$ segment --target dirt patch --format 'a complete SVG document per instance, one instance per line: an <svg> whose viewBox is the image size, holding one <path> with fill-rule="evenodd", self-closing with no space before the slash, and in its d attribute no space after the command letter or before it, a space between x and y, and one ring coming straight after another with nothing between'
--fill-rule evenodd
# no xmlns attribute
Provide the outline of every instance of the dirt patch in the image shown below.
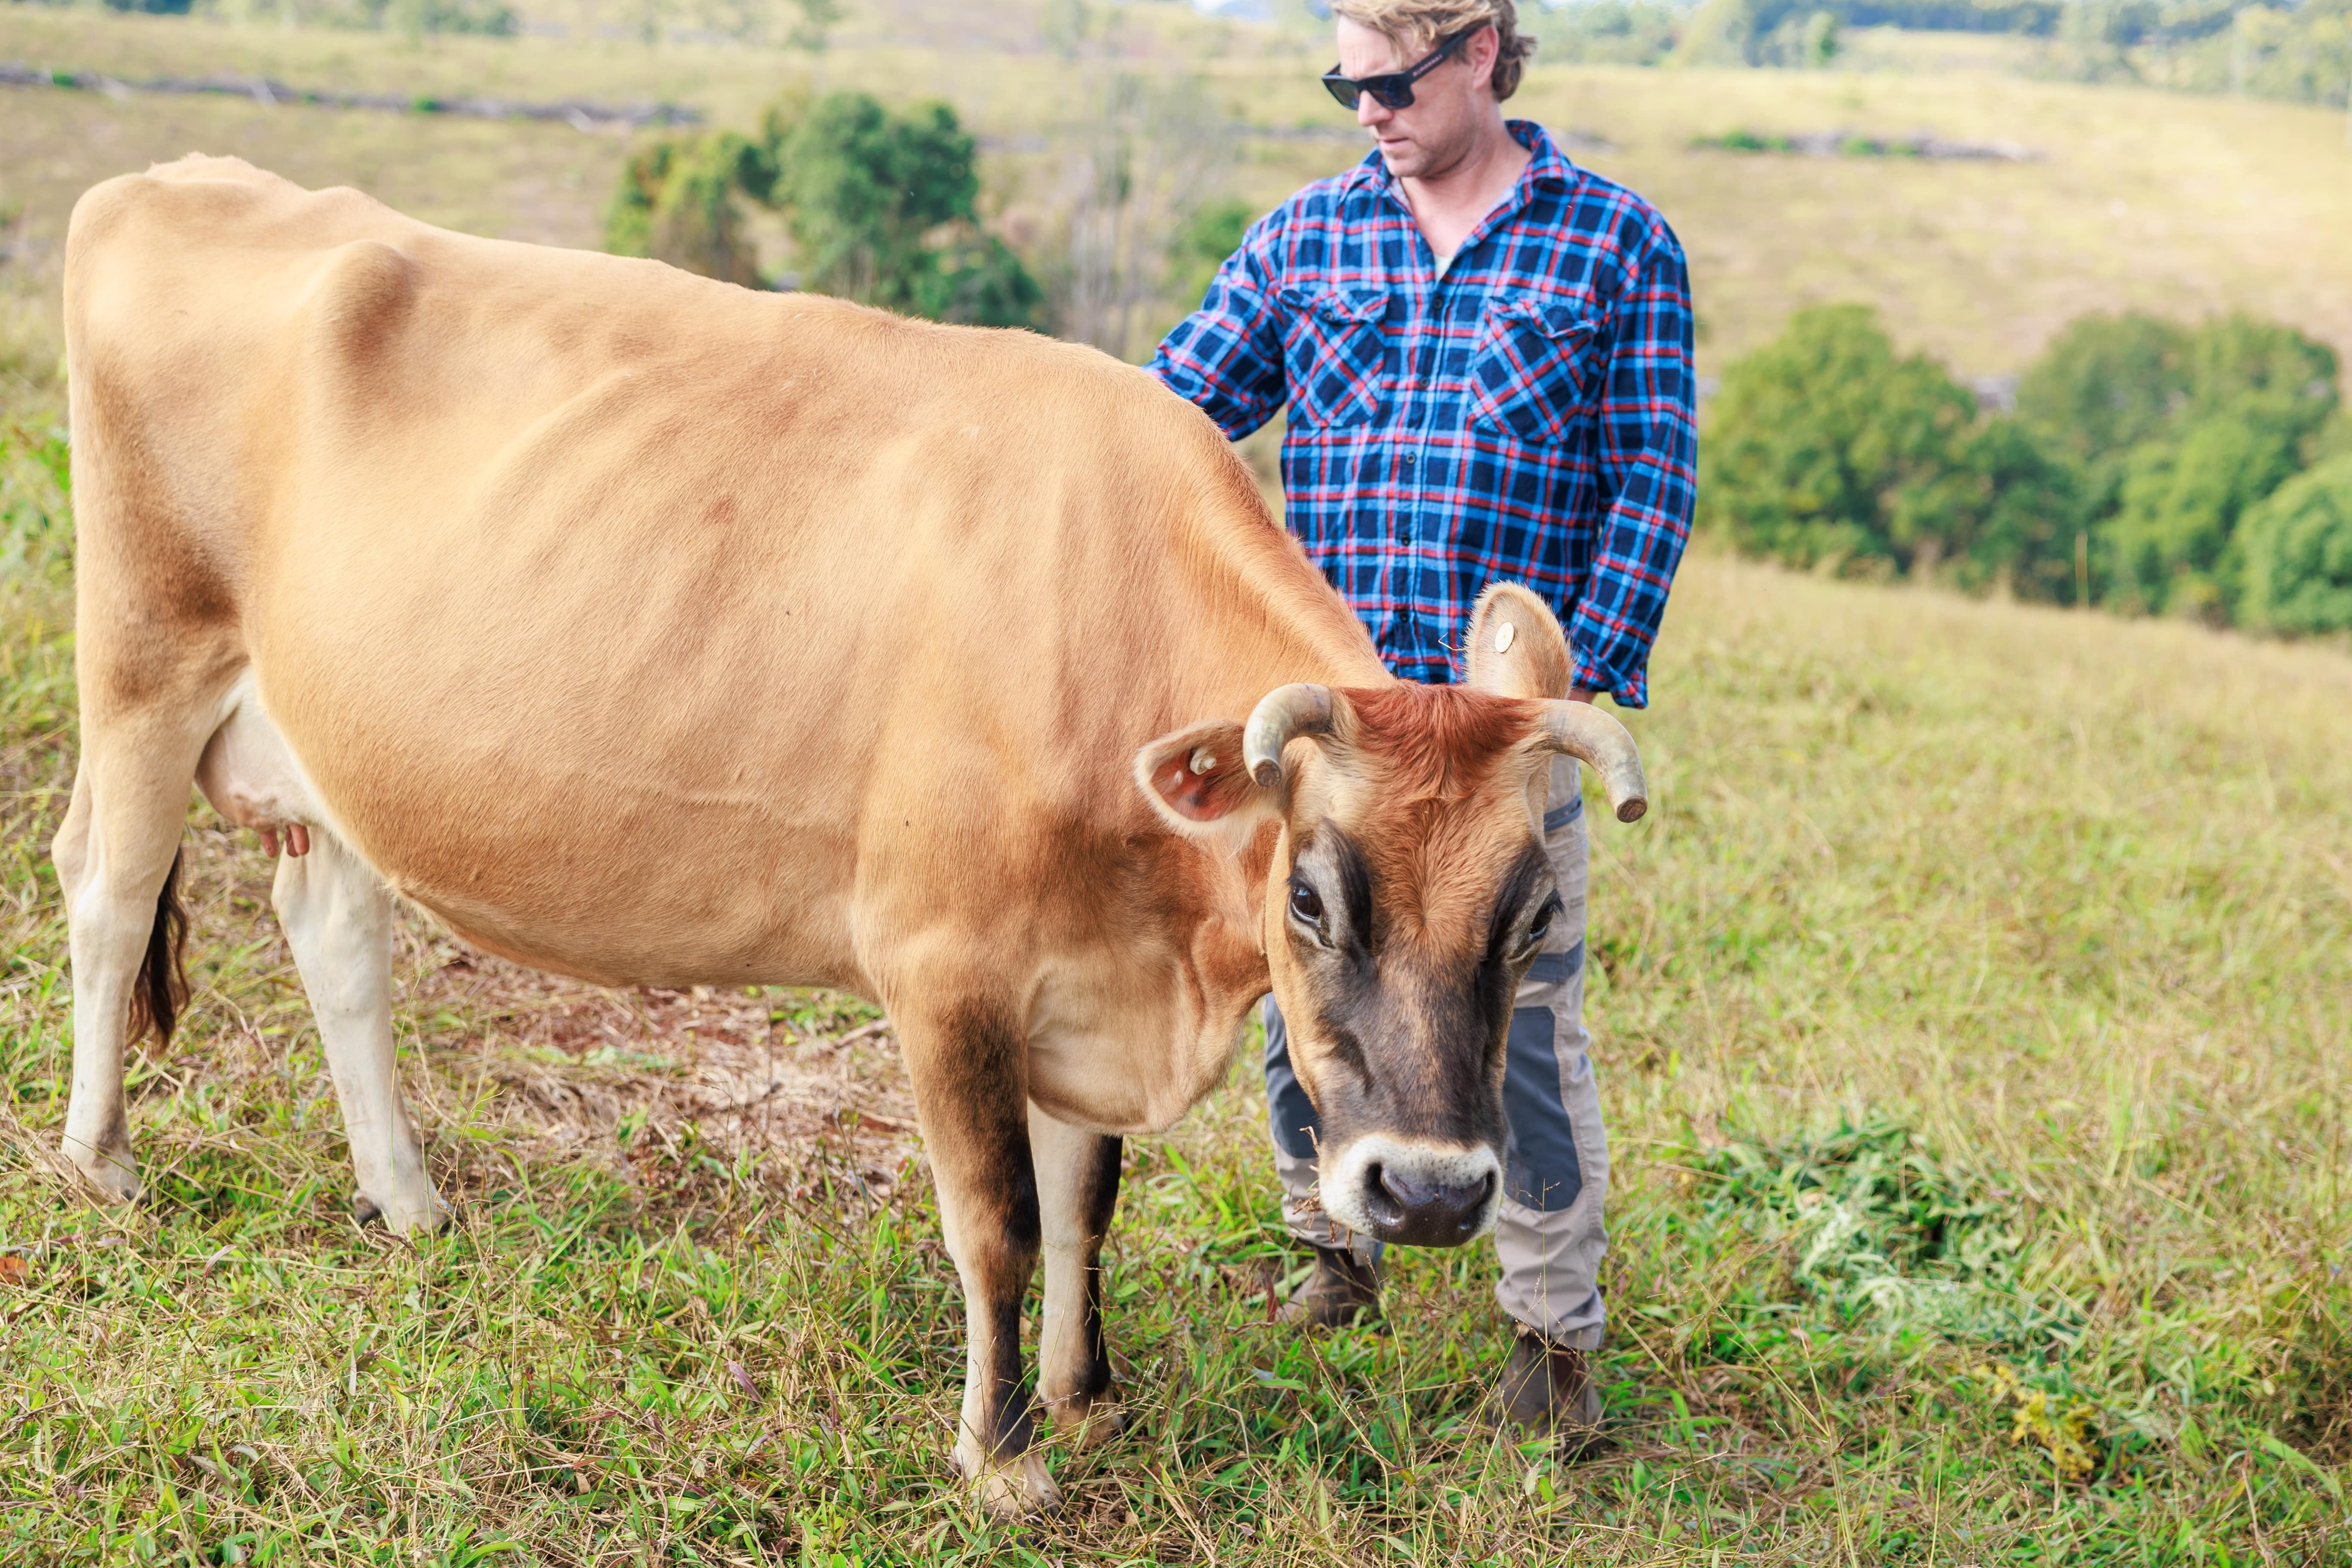
<svg viewBox="0 0 2352 1568"><path fill-rule="evenodd" d="M401 1000L413 1017L463 1023L456 1030L424 1022L437 1099L465 1082L495 1085L495 1094L436 1109L524 1136L548 1154L612 1160L646 1184L663 1186L716 1173L794 1189L815 1178L852 1178L880 1198L911 1173L919 1156L915 1108L887 1021L868 1005L835 993L772 988L604 988L541 973L477 952L412 917L410 980Z"/></svg>

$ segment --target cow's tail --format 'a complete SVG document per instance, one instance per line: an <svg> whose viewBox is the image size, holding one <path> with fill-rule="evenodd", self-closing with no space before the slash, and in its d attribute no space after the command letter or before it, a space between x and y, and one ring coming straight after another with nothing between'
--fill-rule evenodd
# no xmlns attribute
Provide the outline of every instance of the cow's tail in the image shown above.
<svg viewBox="0 0 2352 1568"><path fill-rule="evenodd" d="M128 1039L137 1041L152 1029L160 1044L168 1046L190 993L182 958L189 921L179 897L177 888L184 855L177 850L157 897L155 916L130 999Z"/></svg>

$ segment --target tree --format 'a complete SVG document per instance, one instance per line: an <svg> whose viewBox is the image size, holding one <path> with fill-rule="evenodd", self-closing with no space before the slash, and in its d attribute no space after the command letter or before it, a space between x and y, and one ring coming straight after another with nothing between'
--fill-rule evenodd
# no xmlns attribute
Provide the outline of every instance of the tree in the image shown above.
<svg viewBox="0 0 2352 1568"><path fill-rule="evenodd" d="M2096 468L2161 432L2189 394L2189 331L2178 324L2135 311L2120 316L2095 314L2078 318L2061 331L2020 380L2015 405L2018 417L2075 458Z"/></svg>
<svg viewBox="0 0 2352 1568"><path fill-rule="evenodd" d="M1054 278L1060 331L1122 358L1150 341L1146 314L1174 295L1185 310L1196 305L1211 273L1238 242L1248 213L1221 196L1233 163L1233 118L1199 77L1151 78L1099 65L1087 77L1095 101L1068 163L1069 216ZM1232 240L1202 267L1202 249L1228 237Z"/></svg>
<svg viewBox="0 0 2352 1568"><path fill-rule="evenodd" d="M2078 605L2088 585L2078 581L2077 551L2086 545L2087 497L2083 468L2019 419L1996 417L1984 420L1969 446L1969 467L1978 487L1969 531L1956 542L1952 566L1958 585L1970 589L2001 584L2023 599Z"/></svg>
<svg viewBox="0 0 2352 1568"><path fill-rule="evenodd" d="M1963 516L1982 495L1967 447L1978 415L1974 396L1923 354L1899 358L1873 310L1838 304L1799 310L1779 338L1727 366L1702 453L1701 517L1740 549L1799 565L1865 573L1932 565L1964 531Z"/></svg>
<svg viewBox="0 0 2352 1568"><path fill-rule="evenodd" d="M764 287L736 198L741 193L764 200L774 181L773 162L765 146L728 131L710 134L664 139L647 145L630 157L606 216L604 248L614 254L650 257L690 271L753 288Z"/></svg>
<svg viewBox="0 0 2352 1568"><path fill-rule="evenodd" d="M2241 584L2241 561L2232 541L2241 516L2296 470L2295 444L2256 421L2226 413L2188 424L2177 438L2147 442L2131 452L2121 484L2119 510L2101 531L2107 598L2120 609L2185 616L2224 624L2231 617Z"/></svg>
<svg viewBox="0 0 2352 1568"><path fill-rule="evenodd" d="M785 212L806 288L908 313L984 325L1032 325L1042 304L1042 292L1017 258L978 222L975 145L945 103L931 103L898 116L864 92L836 92L817 100L794 124L775 123L773 201Z"/></svg>
<svg viewBox="0 0 2352 1568"><path fill-rule="evenodd" d="M2334 351L2289 327L2235 314L2184 330L2144 317L2100 320L2068 330L2021 386L2020 407L2085 457L2097 511L2103 595L2120 609L2231 620L2243 579L2233 536L2243 514L2306 463L2312 440L2337 407Z"/></svg>
<svg viewBox="0 0 2352 1568"><path fill-rule="evenodd" d="M844 92L803 105L786 100L770 108L756 141L729 131L648 143L629 160L606 216L604 247L613 253L652 257L692 271L751 287L763 287L739 197L782 209L802 268L797 286L930 319L991 326L1033 326L1043 310L1043 292L1016 255L978 222L974 143L945 104L931 104L899 117L866 94Z"/></svg>
<svg viewBox="0 0 2352 1568"><path fill-rule="evenodd" d="M2240 529L2245 566L2242 619L2254 628L2286 634L2322 634L2352 631L2352 453L2332 458L2289 481L2248 513Z"/></svg>

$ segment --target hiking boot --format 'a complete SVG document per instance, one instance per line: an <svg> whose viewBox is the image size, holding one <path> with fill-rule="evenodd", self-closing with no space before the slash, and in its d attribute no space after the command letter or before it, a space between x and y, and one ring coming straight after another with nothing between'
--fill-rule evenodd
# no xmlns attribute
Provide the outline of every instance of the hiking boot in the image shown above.
<svg viewBox="0 0 2352 1568"><path fill-rule="evenodd" d="M1593 1457L1612 1446L1602 1432L1604 1413L1585 1351L1553 1345L1537 1334L1521 1330L1494 1394L1501 1428L1515 1440L1526 1441L1549 1435L1557 1437L1559 1459L1565 1463Z"/></svg>
<svg viewBox="0 0 2352 1568"><path fill-rule="evenodd" d="M1376 1262L1362 1260L1348 1250L1317 1246L1315 1270L1279 1310L1281 1321L1301 1327L1334 1328L1380 1319L1380 1272Z"/></svg>

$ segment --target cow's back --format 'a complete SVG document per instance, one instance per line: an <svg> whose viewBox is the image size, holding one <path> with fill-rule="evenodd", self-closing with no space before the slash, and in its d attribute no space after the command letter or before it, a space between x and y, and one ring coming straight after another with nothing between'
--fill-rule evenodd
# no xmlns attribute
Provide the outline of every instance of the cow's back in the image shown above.
<svg viewBox="0 0 2352 1568"><path fill-rule="evenodd" d="M911 322L818 297L761 295L638 261L460 237L410 221L352 192L310 193L229 161L203 160L98 187L77 211L68 272L77 426L126 501L85 524L126 566L91 580L105 595L200 596L248 653L262 698L343 834L398 888L489 944L537 963L615 979L860 980L871 938L864 889L921 885L1002 889L1007 816L1051 823L1075 796L1114 791L1128 811L1127 755L1158 723L1143 636L1115 636L1123 605L1182 599L1168 522L1239 473L1207 425L1130 367L1045 339Z"/></svg>

